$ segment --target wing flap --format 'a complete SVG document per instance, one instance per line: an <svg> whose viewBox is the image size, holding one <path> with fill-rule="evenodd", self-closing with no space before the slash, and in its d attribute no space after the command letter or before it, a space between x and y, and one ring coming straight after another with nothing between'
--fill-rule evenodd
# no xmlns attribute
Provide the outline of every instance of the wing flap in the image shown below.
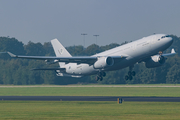
<svg viewBox="0 0 180 120"><path fill-rule="evenodd" d="M34 68L32 69L30 70L56 70L65 71L65 68Z"/></svg>

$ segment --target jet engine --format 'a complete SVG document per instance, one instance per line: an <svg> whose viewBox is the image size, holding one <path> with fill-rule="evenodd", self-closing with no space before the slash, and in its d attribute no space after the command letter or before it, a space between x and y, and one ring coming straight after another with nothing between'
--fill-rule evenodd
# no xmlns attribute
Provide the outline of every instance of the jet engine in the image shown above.
<svg viewBox="0 0 180 120"><path fill-rule="evenodd" d="M152 56L151 59L147 60L145 64L147 68L152 68L161 66L165 63L166 59L165 57L160 55L155 55L157 56Z"/></svg>
<svg viewBox="0 0 180 120"><path fill-rule="evenodd" d="M94 63L93 67L96 69L100 69L108 67L113 65L114 63L114 59L111 57L102 57L98 58L98 60Z"/></svg>

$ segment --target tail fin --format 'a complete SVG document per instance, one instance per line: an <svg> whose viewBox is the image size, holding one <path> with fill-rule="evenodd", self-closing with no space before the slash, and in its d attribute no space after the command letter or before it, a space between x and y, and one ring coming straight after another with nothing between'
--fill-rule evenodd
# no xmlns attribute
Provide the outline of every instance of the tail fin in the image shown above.
<svg viewBox="0 0 180 120"><path fill-rule="evenodd" d="M64 47L57 39L53 39L52 41L51 39L51 43L53 47L54 51L56 55L56 57L72 57L70 54ZM65 65L65 63L63 62L59 62L60 67Z"/></svg>

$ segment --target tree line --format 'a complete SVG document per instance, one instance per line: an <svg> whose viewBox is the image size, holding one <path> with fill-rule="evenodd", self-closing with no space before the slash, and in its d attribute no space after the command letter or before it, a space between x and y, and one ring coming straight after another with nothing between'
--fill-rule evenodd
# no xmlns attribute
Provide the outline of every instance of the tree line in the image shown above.
<svg viewBox="0 0 180 120"><path fill-rule="evenodd" d="M171 47L167 49L164 53L170 52L173 47L177 53L176 55L168 58L163 66L155 68L149 68L151 69L145 67L144 63L136 64L134 68L136 72L136 76L131 80L125 80L124 77L127 73L129 69L127 68L115 71L105 72L108 74L104 77L103 81L95 81L95 75L80 78L58 77L56 76L55 71L33 71L30 69L37 68L58 67L58 64L46 65L44 61L11 58L8 54L0 54L0 84L28 85L37 84L59 84L63 85L68 84L90 84L94 83L105 84L144 84L167 83L175 84L180 83L180 56L179 58L180 52L180 38L174 35L170 35L173 37L174 41ZM4 37L0 37L0 52L8 51L18 55L45 56L55 56L54 51L50 42L45 42L44 44L40 43L34 43L30 41L26 45L19 41L15 38ZM72 56L87 56L95 54L115 47L128 43L126 40L125 42L120 44L114 43L104 46L100 46L93 44L85 48L81 45L73 46L66 47Z"/></svg>

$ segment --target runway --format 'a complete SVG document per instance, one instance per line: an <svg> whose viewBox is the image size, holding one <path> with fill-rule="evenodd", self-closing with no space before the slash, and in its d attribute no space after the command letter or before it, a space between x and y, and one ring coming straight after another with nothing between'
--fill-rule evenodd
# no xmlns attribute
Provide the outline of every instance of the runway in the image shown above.
<svg viewBox="0 0 180 120"><path fill-rule="evenodd" d="M180 102L180 97L135 97L131 96L133 97L125 96L0 96L0 100L9 100L14 101L12 100L27 101L117 101L118 98L122 99L122 101L133 101L144 102L142 101L147 102Z"/></svg>
<svg viewBox="0 0 180 120"><path fill-rule="evenodd" d="M140 88L138 87L142 88L140 87L151 88L155 88L153 87L158 88L164 88L162 87L168 88L172 88L170 87L175 88L177 88L178 87L179 89L180 85L178 84L174 85L6 85L8 86L4 85L0 85L0 88L41 88L45 87L47 88L52 87L56 88L54 87L59 88L59 87L61 88L68 87L73 88L77 88L86 87L90 88L93 87L91 88L97 87L101 87L99 88L103 87L107 88L112 87L114 88L119 87L117 88L122 87L126 87L131 88L136 87Z"/></svg>

